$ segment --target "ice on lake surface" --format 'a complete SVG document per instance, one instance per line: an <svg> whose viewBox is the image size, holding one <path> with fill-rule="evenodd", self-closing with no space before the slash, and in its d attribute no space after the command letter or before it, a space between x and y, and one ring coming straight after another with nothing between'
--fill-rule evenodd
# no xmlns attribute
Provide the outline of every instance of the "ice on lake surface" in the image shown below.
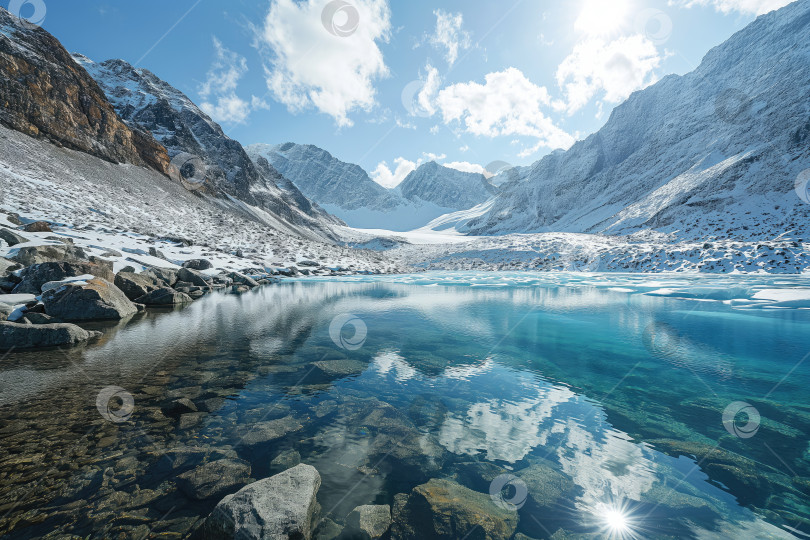
<svg viewBox="0 0 810 540"><path fill-rule="evenodd" d="M395 496L440 478L483 495L495 510L515 512L508 538L630 537L645 538L790 538L810 534L810 399L810 360L810 279L799 277L496 273L429 273L416 275L293 280L240 295L212 295L179 311L150 312L118 326L99 326L106 334L97 344L65 351L11 353L0 366L0 536L29 537L52 533L100 537L184 536L195 529L221 498L252 479L269 477L299 459L321 473L319 537L327 537L327 524L339 527L358 504L393 504ZM218 459L249 463L250 473L202 496L182 481L184 473ZM123 410L97 404L99 394L122 400ZM188 398L197 410L176 408L179 398Z"/></svg>

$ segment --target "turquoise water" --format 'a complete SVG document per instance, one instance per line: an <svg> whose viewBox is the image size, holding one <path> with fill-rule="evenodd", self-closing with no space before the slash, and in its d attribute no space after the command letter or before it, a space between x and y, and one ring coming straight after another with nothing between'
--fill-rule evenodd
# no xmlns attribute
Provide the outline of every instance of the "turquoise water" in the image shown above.
<svg viewBox="0 0 810 540"><path fill-rule="evenodd" d="M64 534L140 537L186 535L195 530L219 499L199 500L178 488L177 476L197 465L226 456L249 462L254 480L279 472L276 456L293 451L321 472L321 524L342 522L355 505L392 503L392 498L434 478L445 478L491 497L494 504L518 512L517 532L532 538L590 537L661 538L801 538L810 535L810 401L807 390L810 379L810 280L801 278L689 276L443 273L402 276L302 280L259 289L243 296L212 295L181 311L151 313L106 331L100 343L76 350L11 354L0 365L0 534L23 538L54 531ZM124 420L105 418L96 403L100 390L112 385L133 398ZM177 397L188 397L200 411L178 419L165 411ZM271 438L255 438L268 424L286 427ZM524 475L529 470L544 470L540 481Z"/></svg>

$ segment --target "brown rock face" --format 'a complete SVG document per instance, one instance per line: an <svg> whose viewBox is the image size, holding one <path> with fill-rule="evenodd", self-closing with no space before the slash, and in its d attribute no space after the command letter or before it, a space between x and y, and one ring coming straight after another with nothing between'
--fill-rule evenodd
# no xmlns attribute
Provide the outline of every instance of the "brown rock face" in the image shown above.
<svg viewBox="0 0 810 540"><path fill-rule="evenodd" d="M23 26L17 18L0 7L0 109L0 123L34 137L48 138L55 143L93 155L112 162L146 165L167 174L170 160L164 147L156 142L149 134L133 130L122 122L98 85L72 58L57 39L41 28Z"/></svg>

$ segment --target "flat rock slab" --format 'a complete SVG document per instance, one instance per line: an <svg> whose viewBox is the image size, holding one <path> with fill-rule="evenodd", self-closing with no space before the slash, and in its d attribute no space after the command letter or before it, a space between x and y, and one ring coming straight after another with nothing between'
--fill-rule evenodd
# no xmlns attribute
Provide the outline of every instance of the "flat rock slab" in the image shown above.
<svg viewBox="0 0 810 540"><path fill-rule="evenodd" d="M242 443L248 447L271 442L282 438L289 434L297 431L303 428L302 424L291 415L278 419L260 422L251 426L249 430L242 439Z"/></svg>
<svg viewBox="0 0 810 540"><path fill-rule="evenodd" d="M236 493L223 498L205 522L202 532L203 540L221 540L232 539L257 540L261 539L276 540L298 539L309 540L312 536L312 520L317 508L316 496L321 483L320 475L314 467L301 464L278 474L248 485Z"/></svg>
<svg viewBox="0 0 810 540"><path fill-rule="evenodd" d="M185 472L177 477L177 484L180 490L189 497L196 500L203 500L213 498L220 498L246 484L251 472L251 467L246 461L235 459L222 459L204 464L190 471Z"/></svg>
<svg viewBox="0 0 810 540"><path fill-rule="evenodd" d="M347 527L349 531L353 536L363 540L375 540L380 538L387 532L391 525L391 508L387 505L365 505L356 507L347 518Z"/></svg>
<svg viewBox="0 0 810 540"><path fill-rule="evenodd" d="M0 350L41 348L45 347L70 346L78 344L100 335L100 332L89 332L73 324L43 324L31 325L21 324L4 321L0 323Z"/></svg>
<svg viewBox="0 0 810 540"><path fill-rule="evenodd" d="M366 369L367 365L365 363L355 360L326 360L314 362L313 364L324 376L348 376L362 373Z"/></svg>

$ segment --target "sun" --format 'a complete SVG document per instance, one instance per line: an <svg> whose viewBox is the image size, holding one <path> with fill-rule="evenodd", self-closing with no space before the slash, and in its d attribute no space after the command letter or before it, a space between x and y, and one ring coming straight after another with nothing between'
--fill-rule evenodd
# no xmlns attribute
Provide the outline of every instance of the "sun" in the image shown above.
<svg viewBox="0 0 810 540"><path fill-rule="evenodd" d="M630 10L630 0L584 0L578 17L575 23L575 29L589 35L600 36L613 34L617 32L627 21Z"/></svg>
<svg viewBox="0 0 810 540"><path fill-rule="evenodd" d="M622 511L615 509L607 509L603 517L607 528L612 534L619 536L630 530L628 519L626 515Z"/></svg>

